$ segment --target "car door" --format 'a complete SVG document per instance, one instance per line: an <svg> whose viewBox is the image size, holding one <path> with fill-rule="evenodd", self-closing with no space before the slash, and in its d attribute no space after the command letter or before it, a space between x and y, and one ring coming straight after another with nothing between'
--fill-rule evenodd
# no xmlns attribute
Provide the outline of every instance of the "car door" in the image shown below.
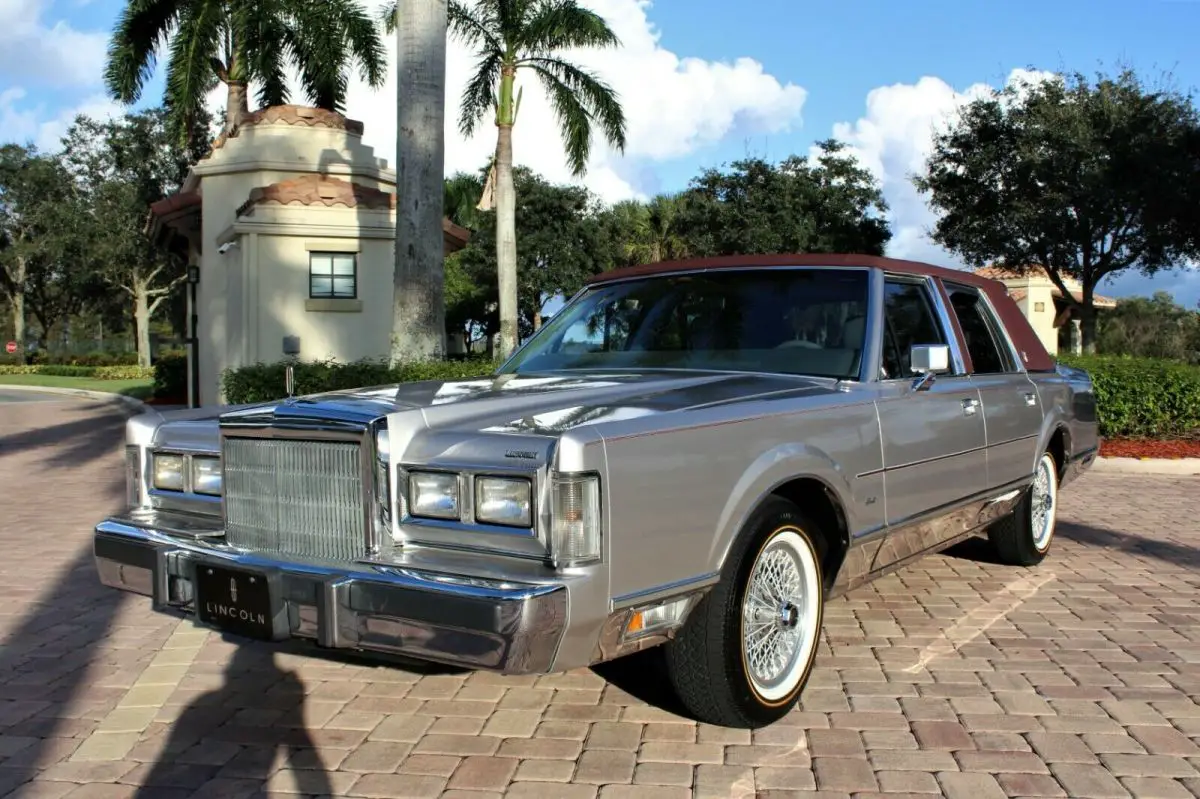
<svg viewBox="0 0 1200 799"><path fill-rule="evenodd" d="M988 487L994 490L1003 490L1031 476L1035 464L1043 413L1036 388L1024 370L999 321L983 293L978 288L946 282L945 286L952 310L962 331L971 362L971 380L979 390L986 431Z"/></svg>
<svg viewBox="0 0 1200 799"><path fill-rule="evenodd" d="M884 284L881 395L877 402L882 439L887 530L873 567L876 571L893 566L964 531L963 524L952 516L965 500L982 492L986 486L986 439L979 392L967 374L941 298L928 278L888 275ZM917 388L908 357L914 345L949 345L951 353L951 372L937 375L922 388Z"/></svg>

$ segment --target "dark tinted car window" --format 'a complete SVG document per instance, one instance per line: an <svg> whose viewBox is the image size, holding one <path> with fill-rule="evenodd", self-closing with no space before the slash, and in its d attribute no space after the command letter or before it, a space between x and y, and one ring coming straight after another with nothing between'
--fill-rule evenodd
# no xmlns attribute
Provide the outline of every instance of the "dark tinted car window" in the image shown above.
<svg viewBox="0 0 1200 799"><path fill-rule="evenodd" d="M885 331L883 346L883 379L903 378L910 375L910 358L911 348L916 345L933 345L946 343L944 334L936 319L926 286L919 283L907 281L888 281L885 285L884 309Z"/></svg>

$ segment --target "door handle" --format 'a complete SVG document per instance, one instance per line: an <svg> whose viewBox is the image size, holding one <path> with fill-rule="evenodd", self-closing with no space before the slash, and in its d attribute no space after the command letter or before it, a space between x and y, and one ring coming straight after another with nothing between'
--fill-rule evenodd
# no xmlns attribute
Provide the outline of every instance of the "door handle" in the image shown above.
<svg viewBox="0 0 1200 799"><path fill-rule="evenodd" d="M979 400L972 398L962 400L962 405L964 416L972 416L976 414L979 406Z"/></svg>
<svg viewBox="0 0 1200 799"><path fill-rule="evenodd" d="M1023 396L1026 406L1034 406L1037 404L1037 400L1036 395L1032 392L1025 392Z"/></svg>

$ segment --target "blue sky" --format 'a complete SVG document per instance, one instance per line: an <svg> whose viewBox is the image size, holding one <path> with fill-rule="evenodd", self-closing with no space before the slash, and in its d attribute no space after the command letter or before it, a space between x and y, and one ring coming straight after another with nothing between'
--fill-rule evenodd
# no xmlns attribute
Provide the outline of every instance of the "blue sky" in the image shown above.
<svg viewBox="0 0 1200 799"><path fill-rule="evenodd" d="M954 259L923 236L933 218L906 180L927 151L932 126L984 84L1000 87L1016 69L1106 71L1127 63L1149 78L1169 70L1180 88L1200 87L1200 66L1193 54L1200 25L1200 0L1057 0L997 2L932 0L854 0L722 2L703 0L587 0L617 28L624 50L587 57L587 63L610 80L625 98L631 137L624 157L598 146L583 182L607 199L681 189L701 167L716 166L750 153L776 159L792 153L805 154L814 141L832 136L846 140L878 176L892 209L894 237L889 253L954 265ZM75 112L112 113L100 80L107 37L121 5L120 0L0 0L0 140L34 140L52 148ZM569 179L545 104L530 86L517 130L516 157L554 179ZM388 159L395 125L391 85L376 93L360 85L351 89L348 113L367 124L366 140ZM1193 270L1147 280L1132 274L1102 288L1117 296L1166 288L1193 307L1200 299L1200 273ZM471 141L460 141L448 119L447 169L476 168L494 146L488 126ZM468 54L452 47L448 78L453 102L470 64ZM155 101L161 89L161 72L147 89L147 99Z"/></svg>

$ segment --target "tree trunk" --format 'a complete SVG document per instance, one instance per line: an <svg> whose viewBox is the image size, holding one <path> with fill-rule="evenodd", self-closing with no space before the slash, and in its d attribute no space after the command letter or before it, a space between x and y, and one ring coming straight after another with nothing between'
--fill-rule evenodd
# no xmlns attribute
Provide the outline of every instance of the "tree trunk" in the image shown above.
<svg viewBox="0 0 1200 799"><path fill-rule="evenodd" d="M11 296L11 302L13 318L13 327L14 339L17 345L16 359L19 364L25 364L27 360L26 353L26 334L25 301L24 292L20 287L16 287Z"/></svg>
<svg viewBox="0 0 1200 799"><path fill-rule="evenodd" d="M393 330L390 359L394 363L444 357L446 351L443 218L444 212L444 137L447 0L399 0L398 9L397 42L397 184Z"/></svg>
<svg viewBox="0 0 1200 799"><path fill-rule="evenodd" d="M230 80L227 84L227 99L225 119L225 135L234 135L244 119L248 114L248 88L245 82Z"/></svg>
<svg viewBox="0 0 1200 799"><path fill-rule="evenodd" d="M1082 353L1086 355L1095 354L1097 329L1095 311L1091 289L1085 288L1083 302L1079 307L1082 341Z"/></svg>
<svg viewBox="0 0 1200 799"><path fill-rule="evenodd" d="M502 70L497 118L498 134L496 158L496 241L498 280L500 335L500 359L506 359L516 349L518 341L518 309L517 258L515 224L515 190L513 174L512 130L515 110L513 92L515 80L515 67L505 66Z"/></svg>
<svg viewBox="0 0 1200 799"><path fill-rule="evenodd" d="M151 367L150 336L150 328L151 312L148 285L138 284L134 288L134 315L138 360L139 367Z"/></svg>

